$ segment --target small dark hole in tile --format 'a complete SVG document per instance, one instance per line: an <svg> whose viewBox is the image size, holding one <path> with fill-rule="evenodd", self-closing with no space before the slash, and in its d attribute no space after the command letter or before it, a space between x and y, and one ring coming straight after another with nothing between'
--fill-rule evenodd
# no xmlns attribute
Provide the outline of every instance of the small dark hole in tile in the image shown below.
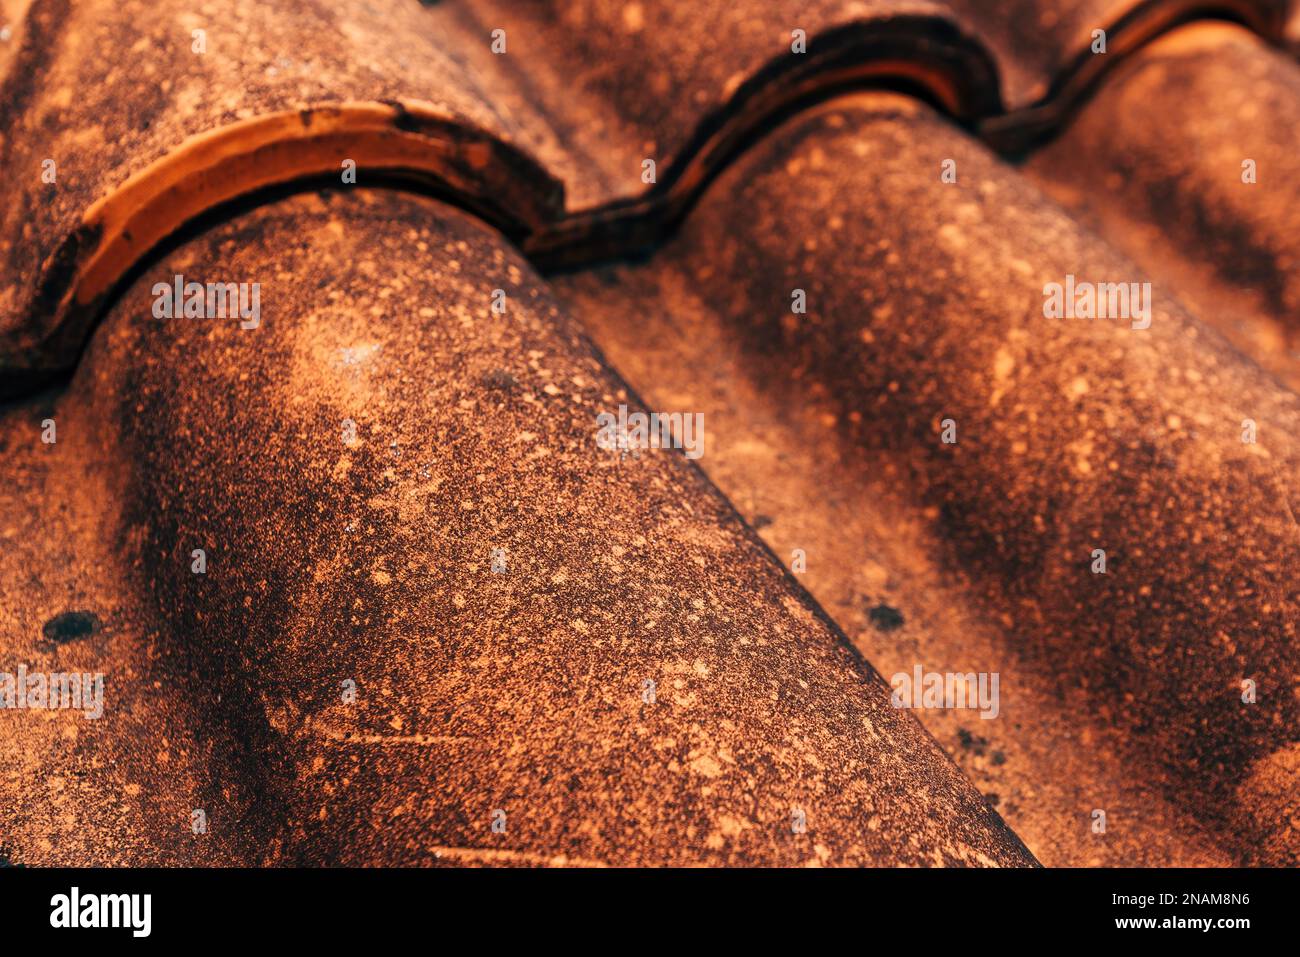
<svg viewBox="0 0 1300 957"><path fill-rule="evenodd" d="M90 636L100 631L102 624L94 613L83 611L70 611L58 614L44 624L43 633L46 639L57 644L60 644Z"/></svg>
<svg viewBox="0 0 1300 957"><path fill-rule="evenodd" d="M903 625L904 618L900 611L888 605L880 604L870 609L868 613L869 620L879 630L887 632L895 630Z"/></svg>

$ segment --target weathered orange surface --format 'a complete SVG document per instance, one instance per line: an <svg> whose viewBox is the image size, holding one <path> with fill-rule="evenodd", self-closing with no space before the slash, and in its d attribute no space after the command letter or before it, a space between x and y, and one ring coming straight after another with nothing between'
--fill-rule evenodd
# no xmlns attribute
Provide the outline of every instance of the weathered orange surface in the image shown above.
<svg viewBox="0 0 1300 957"><path fill-rule="evenodd" d="M0 864L889 865L1295 864L1300 858L1300 679L1296 630L1300 538L1290 489L1300 464L1295 233L1300 70L1286 44L1297 20L1289 2L871 0L859 3L478 2L221 0L199 10L172 0L0 0L0 397L0 671L103 673L105 714L0 707ZM1150 323L1045 316L1043 288L1064 278L1152 284ZM999 711L894 708L887 678L914 669L1001 675ZM704 414L704 450L600 448L596 417L618 409ZM158 316L156 289L176 278L260 285L260 319Z"/></svg>

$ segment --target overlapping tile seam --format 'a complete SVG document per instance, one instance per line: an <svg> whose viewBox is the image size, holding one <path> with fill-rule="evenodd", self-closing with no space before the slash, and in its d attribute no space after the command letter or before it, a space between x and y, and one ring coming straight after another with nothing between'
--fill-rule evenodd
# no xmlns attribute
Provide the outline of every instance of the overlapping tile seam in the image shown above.
<svg viewBox="0 0 1300 957"><path fill-rule="evenodd" d="M1276 0L1147 0L1127 8L1105 25L1106 56L1093 55L1089 37L1078 37L1044 97L1012 109L1005 103L996 55L979 35L942 16L919 14L862 19L815 34L804 53L779 56L749 76L720 108L704 116L686 146L644 194L568 212L563 181L528 152L468 120L419 101L323 103L309 108L258 115L190 137L94 202L41 266L38 287L27 309L50 318L37 342L0 343L0 396L26 393L73 369L92 329L127 281L167 242L183 238L187 229L274 194L338 184L339 157L346 154L367 170L368 182L422 192L464 208L515 241L538 270L572 269L640 253L663 241L713 178L750 144L794 113L853 88L891 88L922 98L1003 155L1021 153L1063 127L1109 72L1146 44L1191 21L1209 19L1239 23L1272 45L1286 46L1289 3ZM27 35L18 54L19 66L40 56L41 36Z"/></svg>

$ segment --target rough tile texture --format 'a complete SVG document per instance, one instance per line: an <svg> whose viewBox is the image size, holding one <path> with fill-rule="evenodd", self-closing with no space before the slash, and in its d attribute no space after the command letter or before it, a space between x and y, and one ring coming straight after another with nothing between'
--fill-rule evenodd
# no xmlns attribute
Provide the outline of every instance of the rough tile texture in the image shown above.
<svg viewBox="0 0 1300 957"><path fill-rule="evenodd" d="M27 583L39 600L5 600L8 658L31 656L62 581L97 581L84 562L110 548L133 574L140 605L102 604L93 588L73 594L108 624L100 640L133 649L155 684L147 699L175 730L124 769L94 768L133 726L121 710L71 743L23 711L5 715L18 780L4 800L17 861L134 861L193 853L186 799L207 810L211 832L263 863L396 863L490 860L525 863L1028 864L1033 860L912 718L889 705L889 690L745 528L729 505L678 452L648 449L629 459L595 446L596 414L630 399L517 255L464 213L417 200L360 192L344 198L304 196L251 212L177 250L123 295L57 409L61 454L91 473L118 476L112 495L91 486L64 507L105 541L83 557L70 540L71 570L60 580ZM263 276L262 325L245 331L235 321L152 318L150 286L175 274ZM49 767L92 777L84 800L113 802L122 836L93 849L44 845ZM26 412L28 483L62 481ZM163 776L177 785L161 802L175 826L171 839L132 790ZM161 752L200 759L187 737L205 742L201 789L173 780ZM5 560L27 566L20 511ZM108 668L111 692L140 680ZM506 315L491 313L493 287L506 291ZM192 573L193 548L206 551L206 574ZM356 682L356 703L342 701L345 681ZM497 809L506 813L504 834L490 829ZM807 833L792 831L794 811L805 814Z"/></svg>
<svg viewBox="0 0 1300 957"><path fill-rule="evenodd" d="M0 670L105 672L105 716L6 707L0 716L0 863L733 864L1183 864L1295 864L1300 857L1295 475L1300 431L1292 221L1299 68L1285 48L1286 0L955 0L788 4L369 0L365 3L0 0L0 154L11 189L0 209L0 413ZM704 456L599 449L597 413L653 409L705 416ZM897 710L881 677L913 670L1001 676L997 719L960 706ZM186 280L261 284L261 321L156 317L157 288ZM1067 281L1151 284L1151 320L1046 318L1045 289Z"/></svg>
<svg viewBox="0 0 1300 957"><path fill-rule="evenodd" d="M999 664L1011 719L953 725L948 716L925 717L954 754L975 750L968 767L1001 796L1012 824L1047 861L1197 863L1270 859L1258 846L1292 830L1286 802L1241 796L1242 776L1282 774L1297 731L1294 587L1298 529L1287 498L1297 456L1292 429L1300 404L1157 286L1151 328L1135 331L1127 321L1044 318L1042 288L1066 275L1139 279L1140 273L933 113L905 99L864 96L811 111L777 130L720 178L667 247L647 264L563 281L610 355L659 404L710 407L710 383L755 402L732 410L708 468L754 523L771 487L789 486L780 503L800 509L778 541L808 551L811 587L884 673L944 661ZM938 633L886 635L869 612L906 578L914 601L900 610ZM1019 767L1011 781L983 766L988 739ZM881 547L842 550L845 516ZM1089 810L1109 807L1113 822L1105 840L1090 832ZM1240 701L1243 677L1269 688L1253 706ZM704 375L681 372L685 352L705 357ZM956 158L958 183L939 181L942 159ZM1095 547L1110 557L1105 576L1090 570ZM790 310L794 289L807 292L807 315ZM1258 423L1258 444L1240 439L1247 417ZM956 444L939 440L946 418L956 424ZM696 338L735 342L714 353ZM807 500L821 481L826 501Z"/></svg>
<svg viewBox="0 0 1300 957"><path fill-rule="evenodd" d="M485 195L517 196L515 217L535 224L547 200L531 198L552 188L527 162L490 142L516 139L520 129L477 88L477 79L427 26L417 2L379 0L357 7L305 0L284 3L226 0L201 9L177 0L115 0L71 4L63 0L34 0L13 42L22 41L0 89L0 164L13 172L12 191L0 208L0 370L13 379L46 366L65 368L77 357L87 326L116 282L169 231L229 198L297 176L328 174L341 183L341 159L353 157L366 173L380 167L396 133L419 132L428 160L404 156L398 168L429 168L466 200ZM367 149L366 128L343 127L347 136L321 142L311 138L311 115L300 111L346 103L391 104L416 103L428 119L396 110L379 125L388 138ZM283 130L261 138L241 132L167 165L188 140L262 118L288 115ZM121 221L145 202L131 199L124 210L107 201L132 189L158 199L133 222ZM472 142L478 154L446 158L444 140ZM129 247L96 271L93 266L110 239ZM523 138L527 147L544 147L545 123L532 123L540 139Z"/></svg>
<svg viewBox="0 0 1300 957"><path fill-rule="evenodd" d="M702 5L598 0L563 4L443 3L427 9L412 0L377 0L346 9L305 0L286 5L253 0L220 0L196 11L172 0L159 4L9 0L0 50L0 162L15 172L16 200L0 208L0 369L4 394L35 388L74 365L89 329L135 267L172 233L222 205L286 183L337 179L347 161L370 186L389 178L473 208L524 246L538 263L571 266L661 241L704 185L756 136L793 109L850 85L900 86L931 99L1005 149L1021 148L1062 125L1104 75L1144 42L1204 9L1185 0L1026 0L992 10L969 0L875 0L846 4L821 0L792 13L774 0ZM1284 0L1226 0L1214 10L1277 42L1288 5ZM1093 30L1108 30L1105 54L1093 52Z"/></svg>
<svg viewBox="0 0 1300 957"><path fill-rule="evenodd" d="M1025 171L1149 271L1178 290L1179 297L1293 388L1300 384L1300 366L1294 361L1300 320L1300 241L1294 225L1294 211L1300 204L1300 162L1291 133L1300 123L1300 73L1291 57L1272 50L1240 28L1221 24L1196 24L1167 35L1122 67L1055 142L1033 156Z"/></svg>

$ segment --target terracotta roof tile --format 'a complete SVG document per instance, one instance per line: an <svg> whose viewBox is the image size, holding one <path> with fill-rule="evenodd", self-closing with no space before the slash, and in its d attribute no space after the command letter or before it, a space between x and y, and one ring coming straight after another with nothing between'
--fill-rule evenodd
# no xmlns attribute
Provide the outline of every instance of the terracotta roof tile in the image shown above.
<svg viewBox="0 0 1300 957"><path fill-rule="evenodd" d="M90 324L135 262L182 224L221 204L291 180L333 175L346 158L359 163L373 180L402 178L472 206L524 245L539 264L569 264L659 240L707 181L746 141L799 103L848 84L907 84L1008 149L1055 129L1115 61L1200 7L1177 0L1078 0L1072 3L1021 2L990 13L970 0L881 0L845 5L824 0L803 7L796 27L774 0L713 6L621 2L420 5L409 0L381 0L379 8L351 11L316 0L296 0L288 9L248 0L226 0L220 20L152 4L77 4L43 0L15 12L8 60L0 62L7 108L0 115L0 157L10 168L39 169L56 154L55 181L27 176L0 218L0 244L9 277L0 291L0 364L12 391L72 365ZM1213 9L1278 40L1288 6L1280 0L1227 0ZM1098 27L1111 31L1107 56L1093 56L1089 39ZM572 220L558 220L563 199L557 180L569 186ZM804 30L807 50L794 53L792 35ZM96 55L105 48L134 51L122 59Z"/></svg>
<svg viewBox="0 0 1300 957"><path fill-rule="evenodd" d="M752 523L761 515L779 555L801 546L811 555L808 584L884 674L907 670L921 643L923 660L997 661L1005 680L1042 696L1019 698L1017 721L944 723L934 730L959 755L962 735L977 734L1012 758L1014 777L970 757L1012 824L1046 862L1221 863L1205 829L1237 859L1256 853L1252 821L1279 811L1235 803L1242 769L1283 759L1297 724L1294 698L1282 694L1246 714L1223 705L1247 667L1285 675L1293 658L1295 524L1280 489L1297 456L1287 429L1300 404L1159 290L1150 329L1139 335L1126 323L1045 320L1041 289L1069 273L1127 281L1143 273L1083 230L989 153L915 101L872 94L806 111L754 147L715 183L672 241L648 263L556 280L611 359L654 404L704 409L720 437L706 468ZM1102 847L1085 828L1063 832L1059 822L1101 789L1142 818ZM882 601L918 623L894 639L872 627L865 612ZM1266 451L1240 442L1241 421L1249 416L1268 437ZM944 157L956 159L959 184L940 187L934 174ZM1112 564L1106 577L1091 573L1092 549L1105 548ZM938 440L942 419L956 422L960 441L949 447ZM807 292L807 316L789 310L794 288ZM1228 811L1216 822L1204 810L1207 793ZM1245 591L1219 583L1250 580Z"/></svg>
<svg viewBox="0 0 1300 957"><path fill-rule="evenodd" d="M1120 69L1054 142L1034 155L1026 170L1059 200L1139 262L1143 271L1168 283L1189 306L1294 389L1300 382L1292 344L1300 322L1300 286L1295 269L1300 253L1292 212L1300 198L1300 162L1287 134L1300 120L1300 72L1291 56L1270 49L1242 29L1222 24L1197 24L1167 35Z"/></svg>
<svg viewBox="0 0 1300 957"><path fill-rule="evenodd" d="M37 498L56 493L66 508L68 542L56 526L16 538L61 547L72 602L98 609L103 641L135 652L139 671L109 684L161 684L178 740L132 753L138 723L119 709L69 742L58 725L20 723L9 757L76 777L90 805L170 773L170 749L196 760L185 731L203 728L202 773L189 800L210 810L212 829L235 828L242 852L261 862L428 863L499 849L504 859L653 863L1027 863L1032 860L912 718L889 707L889 688L860 661L694 467L680 456L593 454L591 425L600 409L630 399L515 252L484 225L450 208L386 193L357 192L345 198L298 197L251 211L169 254L124 293L86 357L77 381L51 412L62 428L56 459L29 443L14 449ZM261 331L148 323L154 282L195 273L267 277ZM127 815L76 841L72 860L131 862L185 855ZM8 653L56 669L91 653L77 644L51 650L30 623L53 617L61 602L43 589L11 611L5 632L22 636ZM33 850L49 826L44 794L24 791L3 831ZM815 842L789 840L792 808L823 824ZM172 793L151 800L180 829L191 806ZM485 845L480 838L497 807L510 817L506 836ZM34 558L21 547L8 552L6 582ZM491 283L506 291L506 316L491 314ZM346 680L361 688L358 708L339 703ZM118 749L132 758L105 769L95 756ZM206 574L192 574L191 548L206 550ZM69 860L61 841L32 861ZM121 566L135 573L95 585ZM89 528L105 541L83 550Z"/></svg>
<svg viewBox="0 0 1300 957"><path fill-rule="evenodd" d="M0 211L0 251L7 279L0 288L0 352L12 375L68 366L83 343L86 326L133 263L182 224L225 201L289 180L314 175L338 177L343 161L350 158L374 175L389 173L420 177L484 209L498 225L535 224L559 204L559 188L529 159L505 146L515 131L478 90L473 76L421 26L423 12L415 2L386 0L380 14L312 0L296 0L288 6L241 0L224 2L219 19L196 14L184 3L109 2L35 2L23 23L22 45L6 76L0 131L0 162L13 169L41 170L56 157L52 182L44 175L16 177L17 193ZM131 51L129 56L105 56L104 50Z"/></svg>
<svg viewBox="0 0 1300 957"><path fill-rule="evenodd" d="M1298 465L1290 195L1297 177L1286 134L1300 91L1283 2L874 2L804 4L796 21L776 2L373 2L363 7L222 0L200 15L170 3L0 2L0 157L15 186L0 218L0 437L0 667L107 672L105 716L11 712L0 750L20 774L0 781L0 854L19 863L405 863L1248 864L1297 862L1296 540L1288 478ZM705 456L601 450L596 417L619 406L705 414ZM1001 675L1001 711L892 708L885 674L925 670ZM1067 279L1152 283L1150 324L1046 317L1044 288ZM261 284L260 320L156 318L159 295L175 279ZM195 807L211 818L206 835L187 828ZM357 160L357 185L339 181L343 160ZM1107 30L1107 54L1089 50L1093 29Z"/></svg>

